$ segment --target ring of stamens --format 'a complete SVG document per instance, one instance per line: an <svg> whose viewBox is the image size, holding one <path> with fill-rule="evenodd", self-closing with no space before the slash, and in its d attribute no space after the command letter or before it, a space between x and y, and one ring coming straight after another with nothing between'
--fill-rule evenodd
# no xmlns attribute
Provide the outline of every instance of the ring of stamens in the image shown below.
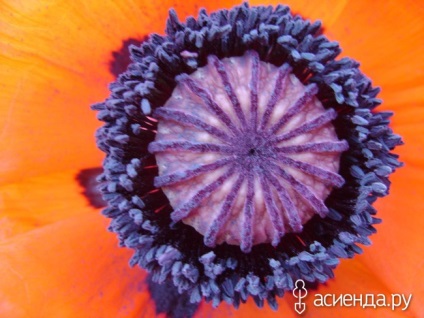
<svg viewBox="0 0 424 318"><path fill-rule="evenodd" d="M403 142L389 127L391 113L375 110L381 102L377 97L379 91L359 69L359 63L348 58L336 59L341 50L336 42L330 42L322 33L319 22L310 22L297 15L293 15L285 5L251 7L246 3L231 9L209 13L202 9L197 19L190 17L184 23L178 20L176 12L171 10L164 36L153 34L140 45L130 47L132 63L110 86L111 95L106 101L91 106L105 124L96 133L98 147L106 153L100 187L108 206L102 213L112 220L109 229L118 234L120 245L135 250L129 265L137 265L149 271L153 282L166 283L172 281L182 298L196 304L203 299L217 307L223 300L237 307L251 297L260 308L266 300L275 311L278 306L276 298L293 289L293 282L300 279L313 283L323 283L332 277L340 258L350 258L362 252L360 245L370 245L369 236L376 232L374 225L380 223L373 204L377 198L387 195L390 188L389 175L402 165L392 150ZM283 132L278 131L273 137L283 142L281 147L301 137L303 129L311 133L331 121L334 125L338 136L348 142L350 148L341 155L339 172L346 182L341 188L334 188L325 200L329 212L323 220L317 214L304 224L301 233L286 233L277 247L266 244L255 245L247 255L237 245L221 244L212 247L214 240L209 240L189 225L171 220L171 215L180 205L169 205L170 188L186 183L192 185L200 178L217 169L212 167L192 167L195 171L181 165L180 175L165 172L163 162L157 166L156 159L169 152L177 162L187 151L167 149L153 154L147 153L148 147L156 138L158 121L160 130L170 122L185 122L181 127L186 131L205 136L210 130L229 140L233 138L231 129L213 124L205 125L205 118L197 113L174 109L172 119L154 115L171 109L163 106L170 97L177 84L175 77L183 73L194 74L207 63L207 56L216 55L225 65L225 58L241 55L248 50L258 51L261 61L278 66L288 63L293 73L304 85L315 83L319 89L317 96L324 106L325 112L302 120L307 125ZM228 109L217 103L225 111L246 105L238 95L236 82L240 78L230 78L232 87L227 87L230 105ZM270 189L281 194L288 184L276 173L263 174ZM307 152L287 155L293 162L293 170L311 175L313 170L296 157L310 153L317 157L320 153ZM186 172L195 176L158 189L155 184L183 178ZM247 127L249 111L244 109L246 116L243 124L229 112L230 118L237 127ZM239 187L229 187L239 198L246 180ZM217 153L190 152L203 158ZM278 161L278 166L287 173L289 166ZM257 149L252 147L244 152L256 156ZM212 87L202 81L201 87L209 91ZM224 71L222 76L215 72L217 81L230 72ZM191 200L189 193L182 193L181 197ZM322 185L328 179L315 177ZM259 104L263 89L258 89ZM280 181L275 188L270 180ZM309 165L315 166L321 160L316 160ZM295 198L303 198L295 191ZM250 99L250 88L245 95ZM269 99L273 90L266 92ZM280 202L278 197L273 196L275 202ZM320 152L326 157L329 152ZM218 238L224 229L219 229ZM213 142L222 146L224 142ZM219 209L208 209L216 213ZM195 208L189 215L194 216ZM305 105L301 113L305 115Z"/></svg>

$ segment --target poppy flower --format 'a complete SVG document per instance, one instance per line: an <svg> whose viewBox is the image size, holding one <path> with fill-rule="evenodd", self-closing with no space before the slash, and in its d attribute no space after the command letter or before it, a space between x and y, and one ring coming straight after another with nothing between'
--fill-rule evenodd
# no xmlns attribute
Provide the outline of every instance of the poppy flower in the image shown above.
<svg viewBox="0 0 424 318"><path fill-rule="evenodd" d="M159 312L182 316L193 314L202 317L221 315L247 317L297 316L293 310L295 299L288 294L277 300L279 308L277 313L266 306L259 310L251 298L237 310L223 302L214 310L210 303L190 304L189 298L176 295L173 286L165 285L168 294L140 269L127 266L132 252L118 247L115 237L106 231L107 221L99 215L99 203L87 201L85 195L94 188L91 178L102 160L102 154L96 150L92 136L98 124L87 106L108 97L107 83L115 81L110 65L123 43L129 39L143 40L150 33L163 33L168 9L174 7L180 17L195 15L198 8L194 2L170 3L160 6L148 3L110 2L87 2L18 3L12 2L1 4L1 66L2 125L1 158L2 206L0 222L0 311L8 317L71 317L79 315L91 317L152 317ZM421 229L424 224L421 214L421 154L420 127L423 81L420 37L423 31L422 7L412 2L401 3L326 2L319 5L300 1L288 1L291 10L309 19L323 20L325 36L340 42L344 56L350 56L361 62L361 70L382 88L383 105L377 111L394 110L393 126L403 137L406 145L397 150L406 166L392 176L391 195L373 204L385 224L377 226L379 233L372 237L373 243L364 254L342 262L335 270L335 278L317 287L318 293L384 294L397 293L414 294L410 307L406 312L386 308L375 309L379 315L420 317L424 314L420 304L423 297ZM346 307L317 308L312 305L313 297L309 297L307 316L321 316L366 317L373 309ZM208 12L231 7L237 3L225 2L204 5ZM116 231L122 230L122 222L115 220L110 226ZM158 224L144 224L144 230L152 232ZM374 192L385 191L387 185L377 184ZM140 101L147 114L151 102ZM139 218L137 208L131 212L134 222ZM315 84L325 86L324 79L317 77ZM113 193L113 186L108 182L106 192ZM246 244L244 252L256 248ZM144 205L135 198L133 204ZM339 98L350 98L349 93ZM118 137L115 142L126 141Z"/></svg>

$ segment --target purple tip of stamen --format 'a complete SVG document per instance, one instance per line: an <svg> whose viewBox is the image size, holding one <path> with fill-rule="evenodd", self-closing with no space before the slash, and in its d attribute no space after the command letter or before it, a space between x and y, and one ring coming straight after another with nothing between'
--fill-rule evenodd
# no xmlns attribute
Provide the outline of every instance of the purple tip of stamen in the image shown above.
<svg viewBox="0 0 424 318"><path fill-rule="evenodd" d="M291 232L301 232L303 224L315 214L325 217L329 211L324 202L332 188L343 186L344 180L337 172L340 153L348 148L348 142L338 140L331 122L337 115L335 110L325 110L315 97L319 87L313 83L305 86L290 73L291 67L285 64L279 67L267 65L261 61L257 52L250 50L241 57L221 60L212 55L207 58L209 64L190 75L182 74L176 77L178 84L174 96L162 107L154 111L159 120L157 139L148 146L149 152L155 154L159 168L159 175L154 180L155 187L162 187L174 208L170 218L175 222L182 221L195 227L204 237L204 244L212 248L223 242L239 245L242 252L249 253L254 245L267 242L274 246L278 245L285 234Z"/></svg>

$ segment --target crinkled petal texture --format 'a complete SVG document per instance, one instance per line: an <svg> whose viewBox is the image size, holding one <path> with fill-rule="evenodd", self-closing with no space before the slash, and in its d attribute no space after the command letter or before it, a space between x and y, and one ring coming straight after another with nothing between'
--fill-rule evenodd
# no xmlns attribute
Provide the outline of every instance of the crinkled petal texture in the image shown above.
<svg viewBox="0 0 424 318"><path fill-rule="evenodd" d="M116 239L104 230L107 224L98 214L88 214L67 219L6 240L0 243L0 274L1 278L0 299L0 312L6 317L131 317L145 313L145 317L154 316L154 310L144 284L145 275L140 269L129 269L127 263L128 251L116 248Z"/></svg>
<svg viewBox="0 0 424 318"><path fill-rule="evenodd" d="M13 0L0 2L0 23L0 138L0 182L15 181L23 177L74 168L99 165L102 157L95 145L94 135L95 127L100 126L87 106L107 96L107 86L113 79L109 69L113 51L119 50L123 41L129 38L140 39L152 32L162 32L169 7L176 7L182 16L196 13L196 1L186 1L179 3L172 1L165 1L159 4L147 1L54 1L43 1L31 0L23 2ZM218 1L208 6L208 9L214 10L228 3Z"/></svg>
<svg viewBox="0 0 424 318"><path fill-rule="evenodd" d="M168 8L174 7L181 18L196 14L199 6L197 1L164 1L158 4L146 1L43 1L30 0L24 1L3 1L0 6L0 181L4 184L0 190L0 312L7 317L154 317L154 306L149 299L142 271L128 268L129 251L117 248L115 237L104 230L108 226L96 210L90 209L73 177L79 169L100 164L101 156L95 147L94 132L98 124L87 106L107 96L107 84L113 80L108 68L113 54L127 38L142 38L150 32L163 33ZM391 196L377 203L378 215L384 221L364 255L342 263L335 273L337 278L318 289L319 293L385 294L396 293L414 294L410 307L407 311L353 307L315 308L311 291L305 317L369 317L375 315L387 317L422 317L424 296L422 230L424 223L422 199L424 195L424 145L422 141L424 113L424 45L422 39L424 33L423 4L413 1L306 1L287 1L293 10L312 20L321 18L327 36L340 42L345 54L361 62L363 71L382 87L383 109L396 111L392 124L407 144L398 151L406 166L392 177ZM201 304L197 316L270 317L296 317L293 309L294 297L287 295L280 302L279 313L258 309L252 301L236 311L223 303L214 311L209 304ZM230 1L200 4L210 11L236 4ZM251 5L264 4L254 0Z"/></svg>
<svg viewBox="0 0 424 318"><path fill-rule="evenodd" d="M0 185L0 226L0 241L28 231L72 217L89 213L93 213L93 207L91 207L88 201L83 195L84 190L81 184L78 180L79 171L75 170L68 170L45 175L27 178L18 182Z"/></svg>

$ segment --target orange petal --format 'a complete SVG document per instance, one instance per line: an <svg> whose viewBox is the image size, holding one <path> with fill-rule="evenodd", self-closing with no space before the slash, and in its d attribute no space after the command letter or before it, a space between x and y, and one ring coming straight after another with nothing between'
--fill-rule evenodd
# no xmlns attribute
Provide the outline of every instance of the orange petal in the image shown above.
<svg viewBox="0 0 424 318"><path fill-rule="evenodd" d="M129 268L128 263L131 253L128 249L118 248L115 235L106 231L108 221L97 214L88 214L59 222L4 241L0 245L0 311L5 318L55 317L154 317L154 308L144 283L146 274L138 268Z"/></svg>
<svg viewBox="0 0 424 318"><path fill-rule="evenodd" d="M335 1L331 0L321 1L318 6L314 1L303 0L289 0L284 2L291 7L293 13L297 13L308 19L323 21L324 34L332 40L339 42L343 51L341 56L348 56L361 63L361 70L372 79L374 84L383 88L380 97L384 100L383 108L394 110L401 110L406 104L411 106L418 102L424 103L424 61L421 57L424 53L424 43L421 39L424 31L424 21L422 17L424 13L424 6L419 2L410 0L401 2L380 0L372 1ZM263 1L255 0L251 4L263 4ZM266 2L276 5L280 2L271 0Z"/></svg>
<svg viewBox="0 0 424 318"><path fill-rule="evenodd" d="M63 3L48 5L27 1L24 8L18 8L19 4L0 5L0 12L8 13L2 19L0 39L1 51L0 62L6 66L1 68L0 115L3 119L0 152L2 158L6 158L0 166L1 175L5 181L65 168L90 165L100 157L91 146L87 146L86 139L94 129L96 122L84 118L92 114L81 108L107 95L105 90L89 86L95 83L105 84L110 77L106 70L111 51L118 48L124 32L129 25L144 26L136 32L131 31L132 36L143 35L142 30L158 25L155 19L162 24L158 29L163 29L164 19L157 18L164 14L167 5L152 11L147 8L148 16L142 19L134 13L136 8L124 6L118 10L125 11L130 18L123 19L114 11L118 5L101 2L77 5ZM407 12L393 2L389 3L376 1L371 4L379 7L372 11L369 2L365 8L358 2L350 2L346 10L336 10L341 17L330 22L336 26L328 30L334 39L339 40L346 53L358 60L362 60L365 72L382 84L384 97L390 106L412 103L422 96L419 86L414 84L422 82L419 72L423 67L417 53L400 54L413 47L414 37L422 30L417 17L421 15L419 8ZM422 218L411 224L411 219L399 214L396 208L409 208L408 212L414 215L423 210L411 199L421 199L423 194L414 187L414 195L397 190L398 194L393 205L384 203L391 199L390 197L377 206L382 211L385 222L391 224L384 239L378 239L385 224L379 227L380 233L373 238L384 256L377 256L366 265L380 273L382 281L391 276L391 270L397 269L390 283L393 291L398 292L397 287L405 282L412 286L420 286L420 280L412 279L412 275L423 271L413 254L421 255L416 232L394 231L401 224L418 231L422 230ZM23 272L22 278L29 277L29 282L34 282L27 297L35 294L34 289L43 272L35 260L35 278L22 268L24 260L10 249L4 250L19 261L18 273ZM55 224L8 241L17 243L15 248L28 249L44 231L60 225ZM387 243L391 240L396 241L407 249L388 262ZM6 278L6 291L15 283L8 267L8 259L2 259L0 264L1 276ZM422 171L417 170L418 176L398 177L404 180L403 189L410 189L410 182L421 182ZM193 6L190 1L176 9L180 12L192 13ZM75 222L73 231L64 229L62 233L80 232L79 223ZM74 131L72 118L77 118L83 125ZM413 305L421 303L423 289L413 300ZM371 281L373 276L366 271L358 276ZM79 27L89 34L85 38L75 31ZM369 33L376 35L391 34L377 41ZM66 245L71 238L61 236L60 243ZM348 277L353 274L348 270L346 275L336 271L337 276ZM42 29L43 37L33 36L34 32ZM92 50L74 50L75 47L88 47ZM55 264L53 260L42 264L51 266ZM70 270L62 276L72 277ZM107 26L107 21L114 21L113 26ZM401 60L402 67L392 62ZM51 118L60 120L51 125ZM373 28L363 29L372 22ZM26 12L16 14L17 8ZM67 19L54 19L62 15ZM399 30L411 32L411 36ZM383 50L377 46L383 42ZM9 310L17 309L9 304ZM364 41L357 45L358 38ZM381 59L381 50L386 54ZM409 82L414 86L409 91ZM60 132L60 136L55 137L55 132ZM81 95L76 98L75 90ZM72 220L61 222L66 225ZM25 295L24 287L20 296ZM62 56L63 52L73 52ZM9 297L18 297L11 293ZM83 16L89 17L84 22ZM392 39L397 41L393 46ZM54 29L50 24L54 21ZM366 282L359 286L367 286ZM396 175L393 179L397 184ZM75 30L69 34L68 30Z"/></svg>
<svg viewBox="0 0 424 318"><path fill-rule="evenodd" d="M84 190L76 179L79 171L71 170L38 177L29 178L17 183L0 186L0 240L42 226L49 224L74 216L89 213L99 214L100 212L91 206L83 194Z"/></svg>
<svg viewBox="0 0 424 318"><path fill-rule="evenodd" d="M395 132L401 136L406 144L396 150L396 151L400 156L401 161L405 162L406 169L413 167L424 167L424 143L422 137L424 133L424 127L422 124L424 121L424 98L422 101L408 102L398 107L397 106L391 107L396 109L393 119L393 125ZM403 90L397 92L397 96L403 93ZM420 96L424 96L423 92ZM422 91L424 92L424 86Z"/></svg>
<svg viewBox="0 0 424 318"><path fill-rule="evenodd" d="M67 169L88 167L97 165L103 156L95 147L94 132L100 124L96 119L96 114L89 109L90 105L103 99L108 96L107 85L114 79L109 71L109 64L112 59L112 52L120 49L123 41L129 38L140 39L152 32L163 33L169 8L175 5L181 18L198 12L198 1L192 0L177 3L169 0L156 4L146 1L55 1L43 2L32 0L22 2L9 0L0 3L0 105L0 182L15 181L21 178ZM209 10L215 10L223 5L232 6L232 1L218 1L207 6Z"/></svg>
<svg viewBox="0 0 424 318"><path fill-rule="evenodd" d="M358 300L360 296L363 300L361 304L365 304L366 299L365 295L370 294L374 295L376 302L378 294L384 294L388 304L391 300L390 295L393 291L388 288L384 279L380 280L375 274L375 272L366 266L358 256L352 260L343 260L339 266L335 271L335 278L327 282L327 284L321 286L316 292L322 295L333 294L337 297L341 295L356 295ZM354 306L340 306L340 304L328 307L314 307L313 300L317 299L316 294L311 294L308 300L308 306L311 310L309 313L311 317L340 317L347 318L376 317L410 317L410 311L404 312L401 307L393 311L390 307L379 307L375 309L371 307L362 307L359 302ZM330 304L334 296L328 296L326 302ZM345 303L352 305L352 302Z"/></svg>
<svg viewBox="0 0 424 318"><path fill-rule="evenodd" d="M422 305L424 298L424 265L423 261L424 249L422 242L422 233L424 226L424 205L423 201L424 193L424 167L416 167L407 165L392 176L393 183L390 196L377 202L376 207L383 222L378 228L378 234L372 237L373 245L361 259L370 269L374 271L376 276L385 281L388 287L395 293L413 294L410 311L419 317L424 316L424 309Z"/></svg>
<svg viewBox="0 0 424 318"><path fill-rule="evenodd" d="M327 33L333 39L340 42L344 55L354 58L361 63L361 68L374 82L376 86L381 86L382 92L380 96L385 102L384 107L397 111L406 102L413 103L424 100L424 72L424 61L422 57L424 50L424 43L421 38L424 31L424 7L421 2L413 1L391 1L377 0L372 2L362 1L349 1L339 16L338 20L329 28Z"/></svg>

